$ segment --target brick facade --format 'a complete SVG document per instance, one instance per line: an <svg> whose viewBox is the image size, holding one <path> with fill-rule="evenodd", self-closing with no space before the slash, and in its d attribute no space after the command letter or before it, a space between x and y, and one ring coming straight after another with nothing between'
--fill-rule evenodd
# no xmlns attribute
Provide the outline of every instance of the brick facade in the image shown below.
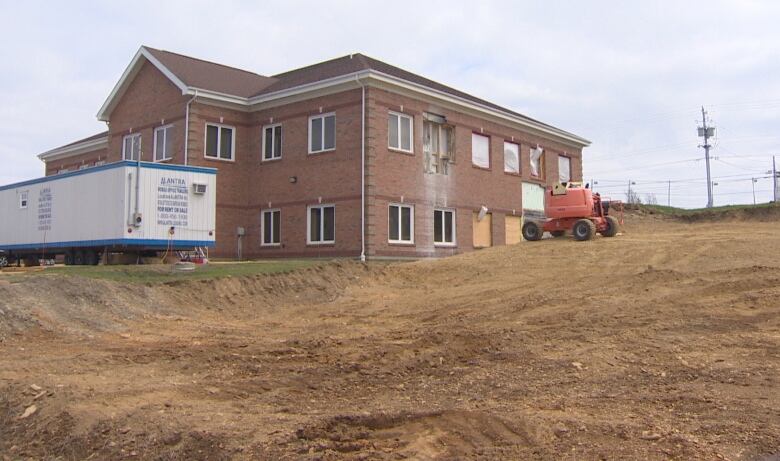
<svg viewBox="0 0 780 461"><path fill-rule="evenodd" d="M233 258L239 253L238 227L246 229L241 241L243 258L360 256L361 250L361 90L357 88L255 111L243 111L195 101L190 106L186 164L218 168L216 247L211 256ZM505 244L504 216L522 214L522 181L549 184L557 180L558 154L572 158L572 179L582 180L581 148L563 144L551 139L420 99L369 86L366 90L366 241L367 257L411 257L444 256L473 249L471 215L485 205L492 216L492 244ZM154 128L173 124L173 163L185 163L185 115L190 96L186 96L166 77L148 62L143 65L111 113L107 149L46 163L46 174L55 174L60 168L102 160L109 162L121 160L123 136L133 133L142 133L142 160L152 161ZM455 158L448 175L424 173L423 114L428 112L444 116L455 128ZM307 206L319 204L335 204L335 244L317 245L307 244ZM308 154L309 117L323 113L336 113L336 150L315 154ZM414 244L388 244L388 207L391 202L414 205ZM207 122L234 127L235 145L234 158L230 161L205 158L205 129ZM399 112L413 117L413 153L404 153L388 148L388 111ZM433 242L433 211L436 206L456 210L456 247L436 247ZM278 208L281 212L281 241L279 246L261 246L261 210ZM282 126L282 159L262 161L262 127L279 122ZM490 169L474 167L471 157L471 135L476 132L490 137ZM521 174L504 173L503 140L520 143ZM544 177L540 179L530 177L530 148L538 146L545 148Z"/></svg>

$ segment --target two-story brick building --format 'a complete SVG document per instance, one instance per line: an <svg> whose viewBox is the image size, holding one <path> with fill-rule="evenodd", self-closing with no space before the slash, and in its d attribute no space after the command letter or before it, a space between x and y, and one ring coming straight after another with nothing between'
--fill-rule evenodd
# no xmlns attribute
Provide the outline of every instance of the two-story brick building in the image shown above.
<svg viewBox="0 0 780 461"><path fill-rule="evenodd" d="M444 256L486 246L519 242L522 210L538 209L543 185L564 180L582 181L582 151L588 140L449 87L358 53L269 77L143 46L133 59L97 115L108 124L108 131L40 154L48 175L125 159L218 167L216 256L227 257L333 256L400 257Z"/></svg>

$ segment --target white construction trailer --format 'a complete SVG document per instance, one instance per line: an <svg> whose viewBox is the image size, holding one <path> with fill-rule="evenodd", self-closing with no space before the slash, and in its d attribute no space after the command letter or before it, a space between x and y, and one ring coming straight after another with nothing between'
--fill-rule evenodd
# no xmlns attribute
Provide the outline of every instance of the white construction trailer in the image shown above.
<svg viewBox="0 0 780 461"><path fill-rule="evenodd" d="M114 253L127 253L148 256L163 251L178 251L212 247L215 243L216 211L216 169L148 162L121 161L104 165L0 187L0 256L9 262L24 261L30 265L62 254L66 264L82 265L97 264L103 255Z"/></svg>

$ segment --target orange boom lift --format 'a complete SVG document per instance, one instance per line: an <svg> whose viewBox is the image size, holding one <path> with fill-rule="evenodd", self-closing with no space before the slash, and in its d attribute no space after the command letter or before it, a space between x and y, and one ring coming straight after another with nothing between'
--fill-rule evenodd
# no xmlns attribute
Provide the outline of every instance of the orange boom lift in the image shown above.
<svg viewBox="0 0 780 461"><path fill-rule="evenodd" d="M563 183L545 188L545 220L529 220L523 225L522 232L524 239L531 241L537 241L541 239L544 232L549 232L555 237L563 236L567 230L571 230L573 237L579 241L590 240L597 232L606 237L612 237L616 235L623 221L622 217L623 205L621 201L606 200L601 197L599 193L594 194L590 188L577 183ZM620 211L620 219L609 215L610 210Z"/></svg>

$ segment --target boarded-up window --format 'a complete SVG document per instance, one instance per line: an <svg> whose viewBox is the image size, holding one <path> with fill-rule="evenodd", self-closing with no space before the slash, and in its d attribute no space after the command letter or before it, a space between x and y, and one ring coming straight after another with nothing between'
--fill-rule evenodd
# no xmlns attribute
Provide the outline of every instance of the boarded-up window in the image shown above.
<svg viewBox="0 0 780 461"><path fill-rule="evenodd" d="M568 157L559 155L558 158L559 182L567 182L571 181L571 159Z"/></svg>
<svg viewBox="0 0 780 461"><path fill-rule="evenodd" d="M492 217L490 213L485 213L481 220L479 212L474 212L472 221L473 229L473 246L476 248L483 248L492 246Z"/></svg>
<svg viewBox="0 0 780 461"><path fill-rule="evenodd" d="M425 173L448 174L449 169L449 165L455 161L454 130L452 126L427 120L423 123L423 147L425 158Z"/></svg>
<svg viewBox="0 0 780 461"><path fill-rule="evenodd" d="M489 146L490 142L490 138L476 133L472 133L472 163L476 166L483 168L489 168L490 166Z"/></svg>
<svg viewBox="0 0 780 461"><path fill-rule="evenodd" d="M520 173L519 154L520 149L518 144L509 142L504 142L504 171L510 173Z"/></svg>
<svg viewBox="0 0 780 461"><path fill-rule="evenodd" d="M509 245L519 243L522 239L521 226L522 228L522 221L521 217L517 216L505 216L505 226L506 244Z"/></svg>
<svg viewBox="0 0 780 461"><path fill-rule="evenodd" d="M544 150L538 147L531 149L530 154L530 162L531 176L534 177L539 178L543 177L544 167Z"/></svg>

